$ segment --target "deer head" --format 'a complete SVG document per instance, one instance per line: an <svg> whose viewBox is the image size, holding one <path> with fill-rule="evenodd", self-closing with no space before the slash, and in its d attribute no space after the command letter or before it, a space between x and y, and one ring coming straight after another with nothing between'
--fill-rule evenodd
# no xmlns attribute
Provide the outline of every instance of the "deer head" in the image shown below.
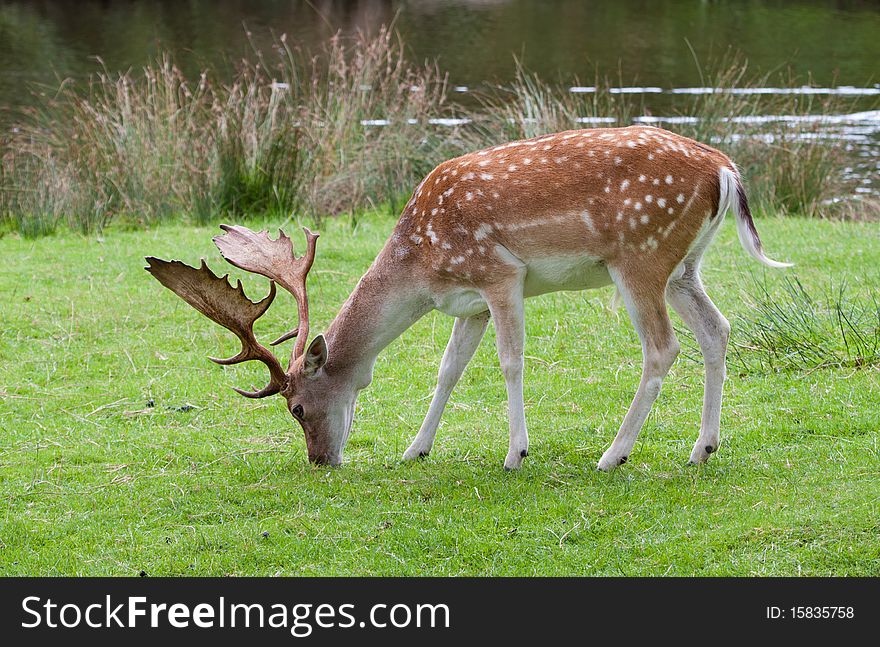
<svg viewBox="0 0 880 647"><path fill-rule="evenodd" d="M303 426L310 460L316 463L337 463L341 461L341 449L328 432L333 426L327 417L334 413L319 405L322 389L316 382L320 380L327 357L327 348L323 337L318 335L306 349L309 327L309 314L306 278L314 261L318 234L304 228L307 244L306 254L298 258L294 255L292 241L280 229L278 239L272 240L266 231L256 233L245 227L221 225L225 233L212 239L225 259L238 268L264 276L270 280L269 294L259 302L253 302L245 295L240 279L234 288L228 281L228 275L221 277L214 274L203 259L198 269L177 261L167 261L147 256L147 270L161 283L205 316L234 333L240 340L243 350L229 359L208 358L221 365L231 365L253 360L265 363L271 378L263 389L250 391L234 388L237 393L249 398L262 398L279 393L286 398L290 414ZM298 326L270 344L277 345L296 336L296 343L285 370L274 353L256 340L253 330L254 322L266 312L276 296L276 283L292 294L298 306Z"/></svg>

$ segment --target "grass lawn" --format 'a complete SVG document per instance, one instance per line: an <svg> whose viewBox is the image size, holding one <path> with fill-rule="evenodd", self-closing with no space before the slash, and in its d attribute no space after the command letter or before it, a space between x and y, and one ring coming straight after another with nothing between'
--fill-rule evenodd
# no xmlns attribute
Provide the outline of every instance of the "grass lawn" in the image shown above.
<svg viewBox="0 0 880 647"><path fill-rule="evenodd" d="M501 470L507 447L506 397L490 331L451 399L430 458L410 465L399 460L425 414L452 319L437 313L427 316L379 356L373 385L362 393L343 468L313 468L306 462L304 440L279 397L249 402L228 387L263 386L263 365L220 368L204 357L235 353L236 339L163 288L142 269L147 254L194 263L203 255L215 269L245 275L222 262L210 239L217 229L166 225L150 231L110 230L103 240L63 234L34 241L0 237L0 493L0 575L313 575L880 575L880 370L839 368L770 373L744 369L730 353L720 450L705 467L685 467L699 428L703 366L691 358L693 339L680 332L685 354L676 362L628 463L612 474L598 473L594 465L613 437L639 381L640 346L624 311L609 311L610 290L549 295L528 302L525 395L531 454L517 474ZM793 269L766 272L771 291L787 276L797 276L808 289L822 290L844 278L866 299L880 286L880 225L764 218L757 223L769 255L798 264ZM354 228L344 220L324 224L310 283L313 332L323 330L394 226L390 218L370 216ZM729 220L707 256L703 274L710 294L731 321L736 342L749 307L744 293L765 271L742 252ZM279 289L279 299L257 326L264 341L288 329L296 314L293 299ZM245 286L251 299L266 294L267 281L245 276Z"/></svg>

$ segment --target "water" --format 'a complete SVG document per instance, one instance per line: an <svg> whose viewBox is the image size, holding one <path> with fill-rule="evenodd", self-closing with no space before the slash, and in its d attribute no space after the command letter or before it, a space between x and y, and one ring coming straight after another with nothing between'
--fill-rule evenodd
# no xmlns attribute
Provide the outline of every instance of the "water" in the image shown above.
<svg viewBox="0 0 880 647"><path fill-rule="evenodd" d="M827 129L828 136L853 148L861 159L853 172L876 177L880 142L880 115L874 110L880 89L880 1L771 2L644 0L587 1L583 0L289 0L165 1L145 0L64 2L51 0L8 2L0 0L0 124L10 124L21 110L39 100L39 93L67 78L82 82L99 67L98 58L110 70L136 68L166 49L189 75L210 67L221 79L254 47L268 48L274 35L286 33L290 41L314 50L333 32L375 31L379 25L394 22L414 60L436 59L464 101L473 90L510 80L515 72L514 54L544 78L566 84L573 92L589 92L597 73L619 80L619 92L640 94L649 114L674 118L676 98L708 91L692 54L703 63L721 57L731 46L747 57L754 72L789 70L801 81L821 88L796 90L804 93L837 92L852 98L851 114ZM789 88L767 87L762 93L792 92Z"/></svg>

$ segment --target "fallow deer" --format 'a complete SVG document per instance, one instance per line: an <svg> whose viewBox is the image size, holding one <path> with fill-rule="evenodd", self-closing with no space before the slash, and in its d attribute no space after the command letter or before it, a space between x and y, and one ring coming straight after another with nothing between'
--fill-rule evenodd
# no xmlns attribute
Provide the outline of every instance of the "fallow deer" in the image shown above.
<svg viewBox="0 0 880 647"><path fill-rule="evenodd" d="M305 229L309 251L295 259L290 239L282 231L279 239L241 227L222 226L226 233L213 239L227 262L270 279L270 294L257 304L203 265L198 269L149 257L149 270L157 279L205 315L234 332L242 341L243 351L221 365L256 359L267 364L272 380L261 391L239 393L256 399L280 392L286 399L289 411L304 429L309 458L315 463L338 464L351 429L357 394L371 382L374 363L383 349L428 312L435 309L457 318L440 367L438 383L426 416L404 459L423 457L431 450L440 418L453 389L492 319L497 333L497 349L507 389L510 433L505 469L518 469L529 450L523 396L524 298L550 292L616 285L641 341L644 362L640 384L615 439L598 463L599 469L610 470L626 461L679 349L666 307L668 301L695 335L705 361L705 381L701 429L689 461L701 463L717 450L729 324L706 294L699 275L701 259L729 208L734 211L740 243L751 256L771 268L788 266L765 257L736 165L723 153L695 141L654 127L633 126L625 128L574 130L491 147L441 163L417 186L386 244L325 332L306 344L309 327L306 276L314 258L317 235ZM275 282L291 292L298 302L299 327L274 343L299 335L285 371L273 353L254 339L253 324L275 297Z"/></svg>

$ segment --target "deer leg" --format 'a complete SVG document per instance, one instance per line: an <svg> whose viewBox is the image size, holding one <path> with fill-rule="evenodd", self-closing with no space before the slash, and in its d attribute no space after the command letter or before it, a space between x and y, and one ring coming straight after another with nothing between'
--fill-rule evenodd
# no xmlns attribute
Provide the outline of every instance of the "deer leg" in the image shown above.
<svg viewBox="0 0 880 647"><path fill-rule="evenodd" d="M657 280L627 276L616 270L608 268L623 298L632 321L640 338L643 352L643 366L640 384L612 445L605 451L598 464L598 470L609 471L627 460L642 427L660 391L663 380L679 352L679 345L672 328L665 304L663 284L656 285Z"/></svg>
<svg viewBox="0 0 880 647"><path fill-rule="evenodd" d="M500 294L486 295L496 332L497 350L506 385L508 398L509 438L509 450L504 463L505 470L517 470L528 453L528 437L524 410L523 383L525 333L524 320L524 300L521 276L518 282Z"/></svg>
<svg viewBox="0 0 880 647"><path fill-rule="evenodd" d="M476 350L485 332L490 317L488 311L469 317L456 319L452 332L441 362L438 378L438 383L425 418L415 438L403 455L403 460L412 460L427 455L431 450L440 420L451 393Z"/></svg>
<svg viewBox="0 0 880 647"><path fill-rule="evenodd" d="M711 453L717 451L720 441L720 420L723 384L726 376L725 358L730 329L729 323L708 297L698 276L692 271L687 271L680 279L671 282L667 288L667 299L695 336L704 359L705 371L704 397L700 433L690 458L690 463L701 463L706 461Z"/></svg>

